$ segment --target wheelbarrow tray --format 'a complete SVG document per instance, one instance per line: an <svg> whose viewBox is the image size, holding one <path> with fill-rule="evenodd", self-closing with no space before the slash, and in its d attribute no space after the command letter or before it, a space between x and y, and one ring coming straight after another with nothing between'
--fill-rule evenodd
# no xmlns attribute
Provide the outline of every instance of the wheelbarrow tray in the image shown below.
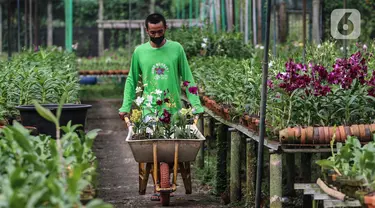
<svg viewBox="0 0 375 208"><path fill-rule="evenodd" d="M157 158L159 162L163 162L172 163L174 162L175 150L175 144L178 143L178 162L186 162L195 161L196 156L202 144L205 139L151 139L147 140L131 140L127 141L130 147L133 154L135 160L139 163L148 163L153 162L153 144L156 143L157 147Z"/></svg>

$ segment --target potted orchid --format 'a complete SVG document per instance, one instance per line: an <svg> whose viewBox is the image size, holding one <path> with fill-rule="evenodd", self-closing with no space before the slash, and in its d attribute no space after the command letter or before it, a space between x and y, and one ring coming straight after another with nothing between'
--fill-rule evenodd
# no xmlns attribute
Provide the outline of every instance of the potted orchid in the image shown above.
<svg viewBox="0 0 375 208"><path fill-rule="evenodd" d="M195 133L197 133L190 129L194 119L194 108L183 108L179 110L173 110L176 106L176 101L171 98L169 90L163 90L157 89L149 94L144 93L141 95L143 91L141 87L136 88L137 97L134 101L137 107L133 109L130 118L133 133L132 140L153 139L195 139ZM189 93L198 94L194 91L196 87L189 87L188 89ZM187 86L185 81L183 85Z"/></svg>

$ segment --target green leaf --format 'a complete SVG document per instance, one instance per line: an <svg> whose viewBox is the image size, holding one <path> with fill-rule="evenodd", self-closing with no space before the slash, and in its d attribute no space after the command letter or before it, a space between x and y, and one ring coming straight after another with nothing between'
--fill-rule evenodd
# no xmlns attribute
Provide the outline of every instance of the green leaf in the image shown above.
<svg viewBox="0 0 375 208"><path fill-rule="evenodd" d="M57 118L54 116L50 110L45 108L40 105L37 101L33 100L34 105L36 108L36 109L40 116L41 116L47 120L52 122L53 123L57 126L59 126L59 122Z"/></svg>
<svg viewBox="0 0 375 208"><path fill-rule="evenodd" d="M36 190L32 192L32 194L28 199L27 205L25 206L28 208L32 208L36 207L36 205L38 202L48 190L47 188L44 188L41 190L36 191Z"/></svg>
<svg viewBox="0 0 375 208"><path fill-rule="evenodd" d="M110 204L108 204L104 202L103 201L98 199L93 199L95 200L91 200L86 206L86 208L111 208L114 207Z"/></svg>
<svg viewBox="0 0 375 208"><path fill-rule="evenodd" d="M329 160L325 159L324 160L320 160L316 161L316 165L317 164L322 167L325 168L331 168L335 167L335 165L334 161Z"/></svg>

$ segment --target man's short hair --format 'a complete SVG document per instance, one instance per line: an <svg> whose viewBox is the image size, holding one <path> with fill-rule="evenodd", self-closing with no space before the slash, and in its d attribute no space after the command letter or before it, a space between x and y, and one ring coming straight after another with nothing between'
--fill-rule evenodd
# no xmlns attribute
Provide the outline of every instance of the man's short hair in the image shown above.
<svg viewBox="0 0 375 208"><path fill-rule="evenodd" d="M151 14L146 18L145 23L146 28L148 29L148 23L155 24L160 23L158 22L162 22L165 28L166 26L166 21L163 15L162 15L158 13L155 13Z"/></svg>

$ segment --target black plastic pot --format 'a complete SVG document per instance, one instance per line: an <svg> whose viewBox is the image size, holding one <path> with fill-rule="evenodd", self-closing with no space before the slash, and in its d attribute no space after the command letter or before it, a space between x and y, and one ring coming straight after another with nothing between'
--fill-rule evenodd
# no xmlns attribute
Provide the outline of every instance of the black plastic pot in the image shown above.
<svg viewBox="0 0 375 208"><path fill-rule="evenodd" d="M15 107L20 111L21 121L24 126L31 126L36 127L39 133L49 135L54 138L56 137L56 129L54 124L40 116L33 105L23 105ZM84 130L87 114L87 110L92 107L91 105L81 104L64 104L62 110L60 121L60 126L66 126L69 121L71 121L72 125L80 124L83 126L79 128ZM57 104L43 104L42 106L50 110L55 116L58 106Z"/></svg>

